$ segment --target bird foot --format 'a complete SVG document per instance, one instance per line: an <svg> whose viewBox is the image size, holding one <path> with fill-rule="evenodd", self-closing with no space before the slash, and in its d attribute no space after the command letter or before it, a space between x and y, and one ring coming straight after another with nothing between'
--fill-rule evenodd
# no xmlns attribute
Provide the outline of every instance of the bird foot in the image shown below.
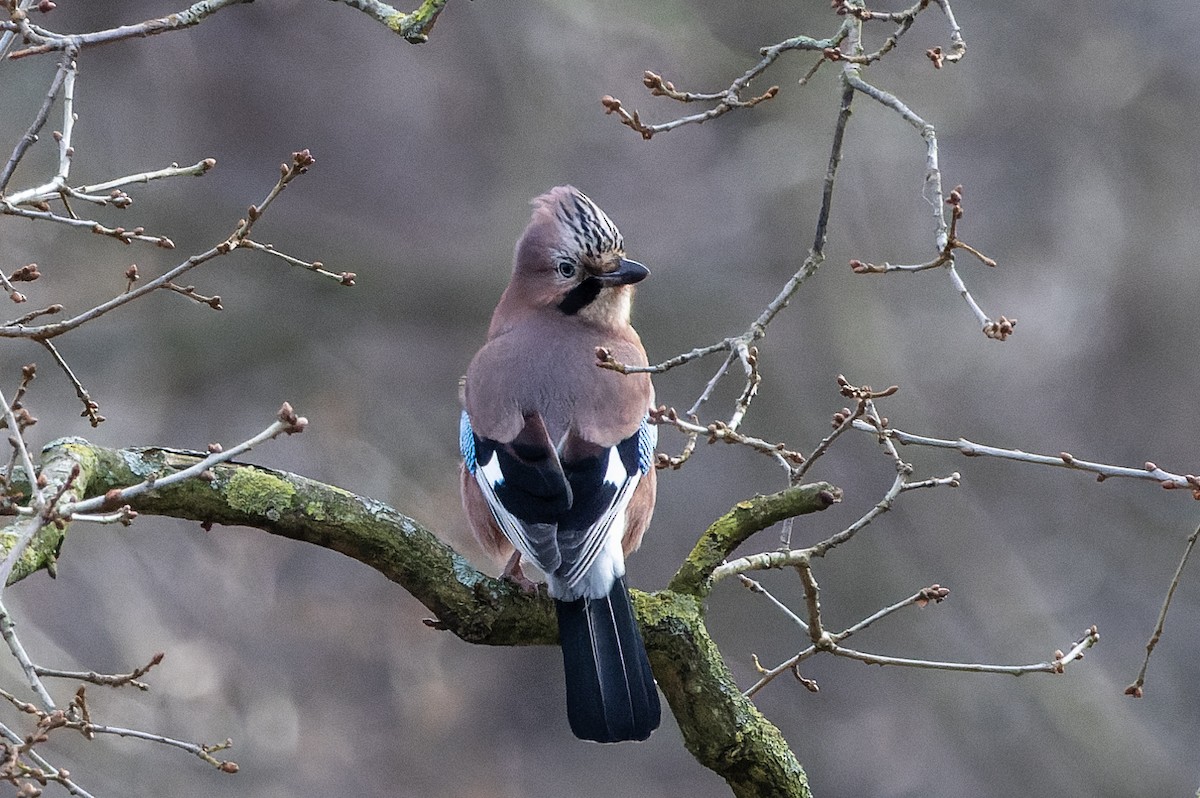
<svg viewBox="0 0 1200 798"><path fill-rule="evenodd" d="M514 552L512 556L502 571L501 578L514 584L527 594L534 594L538 592L539 585L524 575L520 562L521 556L519 552Z"/></svg>

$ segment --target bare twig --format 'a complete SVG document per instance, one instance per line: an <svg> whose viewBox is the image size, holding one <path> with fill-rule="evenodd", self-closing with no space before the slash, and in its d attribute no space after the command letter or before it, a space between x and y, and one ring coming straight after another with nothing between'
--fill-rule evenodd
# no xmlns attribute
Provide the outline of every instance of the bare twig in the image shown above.
<svg viewBox="0 0 1200 798"><path fill-rule="evenodd" d="M199 304L206 305L215 310L222 310L221 297L217 295L209 296L205 296L198 293L192 285L184 286L180 286L174 283L168 282L162 286L162 288L179 294Z"/></svg>
<svg viewBox="0 0 1200 798"><path fill-rule="evenodd" d="M724 351L729 352L737 339L730 338L710 345L696 348L689 352L678 355L660 363L646 366L631 365L622 363L616 360L606 348L598 347L596 353L599 367L625 374L640 373L662 373L676 367L713 353Z"/></svg>
<svg viewBox="0 0 1200 798"><path fill-rule="evenodd" d="M216 166L216 159L207 158L187 166L181 166L174 164L164 168L136 173L115 178L96 184L68 188L70 196L85 198L102 205L112 201L112 196L101 196L108 192L130 185L183 176L202 176ZM27 203L31 204L51 201L61 196L59 188L50 189L45 186L39 186L10 194L6 198L9 203L16 205Z"/></svg>
<svg viewBox="0 0 1200 798"><path fill-rule="evenodd" d="M43 707L47 711L55 710L55 704L40 678L35 667L16 634L15 625L7 608L0 601L0 634L6 642L10 651L21 667L31 688L41 702Z"/></svg>
<svg viewBox="0 0 1200 798"><path fill-rule="evenodd" d="M92 794L81 787L71 779L68 771L54 767L33 748L34 739L25 739L4 724L0 724L0 736L7 740L17 754L25 757L34 764L32 769L22 763L15 762L15 770L31 781L41 785L52 781L62 786L69 794L78 798L96 798Z"/></svg>
<svg viewBox="0 0 1200 798"><path fill-rule="evenodd" d="M16 454L19 463L34 492L34 504L41 500L41 490L37 483L37 472L27 447L21 434L22 427L15 415L14 406L15 402L10 404L5 398L3 392L0 390L0 410L3 414L5 426L10 432L10 443Z"/></svg>
<svg viewBox="0 0 1200 798"><path fill-rule="evenodd" d="M166 32L184 29L198 24L210 15L228 6L249 3L253 0L201 0L175 13L137 23L104 30L77 34L58 34L29 22L27 17L21 20L20 32L32 46L11 53L8 57L14 59L70 48L80 49L132 38L139 38Z"/></svg>
<svg viewBox="0 0 1200 798"><path fill-rule="evenodd" d="M71 728L79 731L89 738L97 734L104 734L147 741L179 749L197 757L224 773L235 774L240 769L236 762L215 758L212 753L232 748L232 741L228 739L221 743L213 744L199 744L140 730L81 721L68 721L62 724L64 728Z"/></svg>
<svg viewBox="0 0 1200 798"><path fill-rule="evenodd" d="M790 620L806 632L808 628L808 624L794 612L783 602L778 599L772 594L759 582L743 574L738 574L739 583L752 592L762 595Z"/></svg>
<svg viewBox="0 0 1200 798"><path fill-rule="evenodd" d="M80 513L111 510L128 503L137 496L155 488L160 488L202 475L215 466L233 459L256 446L283 434L291 435L302 432L307 426L307 419L296 414L289 403L284 402L278 414L278 419L258 434L228 449L222 448L189 467L163 477L155 477L125 488L111 490L101 496L68 504L59 509L59 514L66 519Z"/></svg>
<svg viewBox="0 0 1200 798"><path fill-rule="evenodd" d="M62 371L66 374L84 407L81 416L87 418L92 427L96 427L106 419L99 412L99 405L91 398L89 393L51 341L47 339L38 340L49 352Z"/></svg>
<svg viewBox="0 0 1200 798"><path fill-rule="evenodd" d="M86 682L103 686L120 687L127 684L133 686L142 691L149 690L148 685L139 679L163 661L165 655L161 652L154 655L146 665L136 668L132 672L124 674L101 674L94 671L68 671L43 667L35 665L34 669L38 676L48 678L60 678Z"/></svg>
<svg viewBox="0 0 1200 798"><path fill-rule="evenodd" d="M39 188L37 192L51 196L56 195L65 187L74 151L72 145L73 128L77 117L74 110L74 89L78 71L76 60L78 48L69 43L62 48L65 52L49 92L33 123L15 149L4 172L0 177L0 193L11 177L12 171L30 145L37 140L37 133L45 123L48 113L60 91L62 96L62 129L53 133L59 152L59 163L57 172L49 182ZM6 203L18 203L22 200L13 200L10 195Z"/></svg>
<svg viewBox="0 0 1200 798"><path fill-rule="evenodd" d="M101 734L137 739L180 749L197 757L225 773L234 774L240 770L236 762L218 759L211 754L232 748L232 741L228 739L218 744L198 744L146 731L92 722L86 699L85 687L81 685L65 711L54 708L43 709L18 699L10 692L0 689L0 696L19 710L37 718L38 734L21 742L22 753L31 754L33 745L46 739L49 733L58 729L68 729L78 731L88 740L93 740Z"/></svg>
<svg viewBox="0 0 1200 798"><path fill-rule="evenodd" d="M127 229L123 227L109 227L93 220L58 214L48 210L32 209L13 205L6 200L0 200L0 214L22 217L34 220L48 221L90 231L95 234L113 238L128 245L134 241L144 241L165 249L174 249L174 243L167 237L144 233L144 228Z"/></svg>
<svg viewBox="0 0 1200 798"><path fill-rule="evenodd" d="M838 646L831 653L874 665L889 665L923 669L931 669L962 672L987 673L1017 676L1029 673L1043 673L1062 674L1068 663L1082 659L1084 652L1099 642L1099 635L1095 627L1091 627L1066 653L1057 650L1051 660L1031 664L1011 665L972 663L915 659L878 655Z"/></svg>
<svg viewBox="0 0 1200 798"><path fill-rule="evenodd" d="M1125 694L1138 698L1143 697L1143 690L1147 671L1150 659L1163 633L1166 617L1174 594L1181 581L1182 574L1191 553L1200 535L1200 527L1188 537L1181 559L1171 580L1159 614L1155 628L1146 646L1146 652L1135 682L1125 689Z"/></svg>
<svg viewBox="0 0 1200 798"><path fill-rule="evenodd" d="M242 246L276 257L292 265L298 266L333 280L344 286L354 286L357 275L352 272L332 272L325 269L323 263L319 261L305 261L278 251L272 244L263 244L249 240L244 240Z"/></svg>
<svg viewBox="0 0 1200 798"><path fill-rule="evenodd" d="M648 140L657 134L671 131L690 124L700 124L739 109L751 108L778 95L779 87L774 85L760 95L748 97L743 96L754 81L760 77L785 53L796 51L819 53L821 57L798 82L805 86L821 65L827 61L866 66L883 58L897 46L902 36L910 30L918 15L930 5L928 0L919 1L903 11L883 12L868 10L859 3L836 2L832 5L838 15L845 17L834 34L825 38L799 35L760 49L760 60L723 90L708 92L683 91L657 73L645 71L642 82L652 96L663 97L682 103L713 104L709 108L662 123L650 124L643 121L638 111L629 111L619 99L607 94L600 100L607 114L615 114L621 123ZM951 45L947 54L939 46L926 53L938 69L945 62L957 62L965 55L966 45L947 0L938 0L937 4L949 22ZM877 50L867 53L861 46L862 22L881 20L894 22L897 26Z"/></svg>
<svg viewBox="0 0 1200 798"><path fill-rule="evenodd" d="M1190 474L1176 474L1164 470L1148 460L1141 468L1118 466L1079 459L1066 451L1055 455L1032 454L1018 449L1008 449L975 443L964 438L953 440L936 438L909 433L889 426L881 430L859 419L853 425L855 429L879 435L903 445L914 445L955 450L966 456L984 456L1094 473L1099 481L1111 478L1127 478L1154 481L1166 489L1184 489L1190 491L1195 499L1200 500L1200 477Z"/></svg>
<svg viewBox="0 0 1200 798"><path fill-rule="evenodd" d="M690 441L704 435L708 443L721 442L744 445L770 457L790 473L792 468L803 461L803 455L788 448L786 444L769 442L759 438L738 432L723 421L715 421L705 425L698 424L693 420L683 420L674 409L662 407L654 409L650 412L650 418L654 423L673 426L687 434Z"/></svg>
<svg viewBox="0 0 1200 798"><path fill-rule="evenodd" d="M895 272L913 273L940 268L945 270L955 289L967 304L987 337L1003 341L1013 333L1017 320L1001 316L995 320L990 319L973 297L957 271L954 251L960 249L973 256L986 266L995 267L998 263L958 237L957 226L964 213L962 201L962 185L954 188L944 202L951 207L951 219L948 230L943 233L939 228L938 239L941 244L941 250L937 257L929 261L916 264L893 264L886 262L878 265L852 258L849 265L856 274L883 274ZM940 179L937 188L940 193ZM930 136L934 135L930 127ZM936 161L936 152L932 155Z"/></svg>
<svg viewBox="0 0 1200 798"><path fill-rule="evenodd" d="M68 71L74 71L73 58L69 53L63 59L48 90L43 103L30 126L14 148L13 152L0 175L0 196L2 196L17 166L27 151L38 139L38 134L48 119L50 111L62 87ZM0 48L0 56L4 50Z"/></svg>
<svg viewBox="0 0 1200 798"><path fill-rule="evenodd" d="M749 353L751 344L765 336L768 325L788 304L805 280L815 273L824 260L824 251L837 171L840 164L845 130L849 120L854 91L848 87L843 91L841 105L836 122L812 247L798 270L743 333L671 358L657 365L642 367L619 363L604 349L597 350L598 366L624 373L644 371L659 373L723 350L728 354L687 414L692 421L684 422L675 413L672 422L690 436L682 456L659 461L659 466L677 468L688 459L695 445L696 436L708 428L699 428L694 417L701 405L707 401L718 383L741 352ZM767 454L775 445L760 441L755 447ZM745 413L736 407L731 419L740 422ZM733 436L722 432L719 439L734 440ZM791 469L785 459L779 459L780 464ZM753 383L753 374L748 377Z"/></svg>
<svg viewBox="0 0 1200 798"><path fill-rule="evenodd" d="M1082 659L1085 651L1099 642L1097 627L1091 627L1065 652L1056 650L1052 659L1032 664L989 664L907 658L869 653L841 645L841 641L875 621L906 607L915 605L923 606L931 602L940 602L948 592L940 586L934 585L880 611L839 633L824 635L816 642L773 668L759 667L760 678L743 693L747 696L752 696L780 675L789 671L794 672L800 663L820 652L855 660L868 664L960 672L985 673L1018 676L1030 673L1062 674L1069 663Z"/></svg>
<svg viewBox="0 0 1200 798"><path fill-rule="evenodd" d="M249 206L247 217L239 220L234 231L226 240L204 252L192 256L161 275L71 318L55 323L31 326L20 320L0 327L0 337L14 337L29 338L44 342L77 328L87 322L174 282L193 268L241 247L253 248L247 239L254 225L270 204L295 177L305 173L314 160L307 149L293 153L291 164L282 164L280 178L260 204ZM143 238L147 240L157 240L151 237L135 235L137 231L128 231L118 228L104 231L122 237ZM55 217L61 221L96 228L95 223L66 217ZM45 212L17 208L13 210L21 215L33 214L40 218L53 215ZM11 206L0 205L0 211L7 211Z"/></svg>
<svg viewBox="0 0 1200 798"><path fill-rule="evenodd" d="M760 95L749 97L742 96L751 84L785 52L802 51L824 53L836 49L849 33L850 23L843 23L837 33L827 39L817 39L807 36L797 36L761 49L759 61L721 91L706 93L680 91L669 81L649 70L643 74L643 83L652 96L661 96L684 103L705 102L715 103L711 108L663 123L653 125L644 123L637 111L629 112L618 98L606 95L600 100L607 114L616 114L619 120L649 141L655 134L667 132L689 124L698 124L720 117L734 110L751 108L778 95L779 86L772 86Z"/></svg>

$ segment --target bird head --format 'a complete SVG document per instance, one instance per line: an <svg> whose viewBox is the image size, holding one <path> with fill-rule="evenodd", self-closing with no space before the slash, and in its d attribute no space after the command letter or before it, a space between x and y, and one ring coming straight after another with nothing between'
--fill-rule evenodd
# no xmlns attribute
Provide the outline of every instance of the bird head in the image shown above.
<svg viewBox="0 0 1200 798"><path fill-rule="evenodd" d="M633 285L648 276L649 270L641 264L625 257L623 239L616 225L589 197L571 186L559 186L534 199L532 217L516 248L513 278L508 292L530 306L581 318L594 323L618 326L628 324Z"/></svg>

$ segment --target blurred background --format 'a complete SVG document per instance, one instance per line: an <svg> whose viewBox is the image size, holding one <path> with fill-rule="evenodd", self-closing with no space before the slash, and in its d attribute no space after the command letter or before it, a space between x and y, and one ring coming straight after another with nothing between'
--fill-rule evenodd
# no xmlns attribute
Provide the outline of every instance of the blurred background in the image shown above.
<svg viewBox="0 0 1200 798"><path fill-rule="evenodd" d="M0 377L10 387L27 361L42 367L27 404L39 418L31 444L75 433L107 446L235 444L265 427L285 399L312 422L306 433L256 449L247 460L304 474L394 504L489 569L468 536L458 502L456 380L481 342L533 195L567 181L589 193L623 229L629 253L654 271L640 289L634 319L655 361L744 330L800 264L811 243L838 101L837 70L827 65L802 89L813 55L784 56L756 88L782 87L774 102L645 141L604 114L598 98L612 93L653 123L695 110L645 95L640 75L651 68L682 89L717 91L754 64L758 48L801 33L825 37L837 28L828 3L598 0L450 2L427 44L413 47L342 3L269 0L223 10L194 29L85 51L80 58L73 184L216 157L213 173L130 188L136 204L95 218L172 237L173 253L7 217L0 219L0 265L7 272L35 260L43 273L22 310L58 301L78 312L121 291L131 262L149 277L224 239L250 203L262 200L292 150L309 147L318 161L260 221L255 238L359 278L350 289L258 254L238 253L192 271L185 282L224 299L221 313L163 292L87 325L58 344L109 420L89 429L67 381L37 345L5 342ZM916 263L933 257L920 137L895 115L860 96L849 126L824 265L759 344L764 381L744 431L808 450L825 434L841 400L834 377L901 389L881 410L904 430L1138 467L1148 459L1178 473L1197 471L1196 357L1200 94L1200 25L1189 2L1014 2L956 4L969 49L963 62L934 71L923 50L950 44L942 16L929 10L895 53L865 74L939 128L945 187L965 185L964 239L1000 262L991 270L964 256L959 270L987 313L1020 319L1009 342L988 341L943 274L853 276L849 259ZM35 660L48 665L124 672L165 650L148 695L90 689L92 715L107 722L210 743L232 737L239 775L222 775L183 753L133 741L55 736L50 754L96 796L723 796L725 784L691 760L669 718L647 744L601 747L576 741L567 730L557 649L473 647L423 626L424 607L378 574L342 556L252 531L144 517L129 528L72 527L56 580L38 574L5 594ZM804 666L819 695L783 678L758 694L758 705L786 734L819 796L1187 795L1199 787L1200 572L1184 576L1141 701L1125 697L1199 506L1181 491L932 450L906 449L920 477L962 472L962 488L909 493L885 516L817 566L827 626L838 629L935 581L952 588L947 603L897 615L855 639L857 648L898 656L996 663L1044 662L1096 623L1102 642L1064 676L1005 677L875 668L823 657ZM635 586L661 588L707 524L743 497L783 487L776 466L747 450L703 447L683 471L662 474L656 522L630 569ZM773 666L805 643L769 603L729 581L710 598L710 627L743 687L755 679L750 653ZM845 488L843 504L795 524L795 544L823 539L869 509L892 479L892 467L868 436L848 436L812 475ZM2 64L0 150L7 154L33 119L56 67L52 55ZM94 30L178 11L170 1L60 2L40 23L64 32ZM687 408L719 364L712 359L658 378L660 401ZM45 134L9 188L41 184L56 165ZM793 574L763 575L780 599L801 605ZM708 418L728 417L739 383L719 389ZM3 660L6 683L20 683L14 662ZM662 449L676 451L682 440L664 431ZM877 47L891 26L868 28Z"/></svg>

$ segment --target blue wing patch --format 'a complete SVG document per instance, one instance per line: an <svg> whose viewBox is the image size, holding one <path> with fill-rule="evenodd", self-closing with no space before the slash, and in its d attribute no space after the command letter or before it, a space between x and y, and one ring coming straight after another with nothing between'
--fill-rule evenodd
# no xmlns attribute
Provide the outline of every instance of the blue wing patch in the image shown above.
<svg viewBox="0 0 1200 798"><path fill-rule="evenodd" d="M460 451L469 473L475 474L477 466L475 438L467 411L463 409L460 418Z"/></svg>
<svg viewBox="0 0 1200 798"><path fill-rule="evenodd" d="M654 467L654 457L658 436L657 425L648 423L648 417L642 419L638 432L638 465L639 473L644 475Z"/></svg>

